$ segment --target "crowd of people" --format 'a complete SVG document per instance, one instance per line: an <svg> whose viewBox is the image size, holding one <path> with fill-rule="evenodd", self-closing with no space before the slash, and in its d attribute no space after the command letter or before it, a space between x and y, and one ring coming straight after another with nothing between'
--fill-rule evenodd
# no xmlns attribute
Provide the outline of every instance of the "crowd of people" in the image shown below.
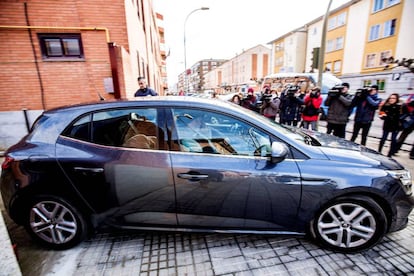
<svg viewBox="0 0 414 276"><path fill-rule="evenodd" d="M384 101L378 96L378 85L373 85L359 89L353 94L349 93L350 83L345 83L332 88L324 101L319 87L314 87L305 91L300 86L292 85L286 85L282 90L278 91L265 86L259 96L250 87L245 98L240 94L235 94L230 101L234 103L255 111L282 124L310 129L317 131L321 112L321 107L323 103L329 108L326 117L326 127L327 133L345 139L347 124L350 120L350 116L354 113L354 123L350 141L356 141L360 133L360 144L366 145L369 131L376 116L383 121L382 134L377 151L381 152L390 135L390 144L387 156L391 157L397 155L406 138L414 129L414 101L407 103L400 103L399 94L393 93ZM408 157L414 160L414 144Z"/></svg>

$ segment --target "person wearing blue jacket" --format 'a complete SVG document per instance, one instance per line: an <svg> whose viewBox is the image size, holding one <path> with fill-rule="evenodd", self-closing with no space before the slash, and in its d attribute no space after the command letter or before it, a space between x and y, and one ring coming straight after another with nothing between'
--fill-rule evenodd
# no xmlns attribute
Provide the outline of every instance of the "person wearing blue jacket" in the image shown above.
<svg viewBox="0 0 414 276"><path fill-rule="evenodd" d="M372 84L370 88L365 88L358 90L352 102L351 106L356 108L356 113L354 118L354 122L353 133L350 141L355 141L360 131L362 128L361 144L366 145L367 136L371 126L373 119L374 121L375 112L378 108L382 100L378 96L378 86Z"/></svg>

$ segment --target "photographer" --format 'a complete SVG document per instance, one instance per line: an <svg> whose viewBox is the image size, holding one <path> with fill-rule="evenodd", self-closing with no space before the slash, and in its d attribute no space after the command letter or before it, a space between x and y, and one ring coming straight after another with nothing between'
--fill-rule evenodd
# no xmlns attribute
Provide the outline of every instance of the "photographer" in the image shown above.
<svg viewBox="0 0 414 276"><path fill-rule="evenodd" d="M325 101L325 105L328 106L327 123L327 133L329 134L333 133L333 135L341 138L345 138L346 125L348 121L349 113L350 108L352 103L352 95L348 94L349 88L349 83L344 83L340 86L336 86L332 88L329 92L327 97Z"/></svg>
<svg viewBox="0 0 414 276"><path fill-rule="evenodd" d="M360 130L362 129L361 145L366 145L366 142L369 130L374 119L375 112L378 108L382 100L378 96L378 85L372 85L368 88L358 89L358 90L352 102L351 106L356 108L356 114L354 120L353 135L352 133L351 141L355 141L357 137Z"/></svg>
<svg viewBox="0 0 414 276"><path fill-rule="evenodd" d="M304 101L304 108L302 112L302 127L308 129L310 124L312 130L317 131L317 121L319 118L319 110L322 103L322 98L321 94L320 89L319 87L315 87L305 96Z"/></svg>
<svg viewBox="0 0 414 276"><path fill-rule="evenodd" d="M247 97L246 98L242 100L242 106L246 108L251 110L256 111L256 104L257 100L255 94L254 96L254 92L253 88L249 88L248 91Z"/></svg>
<svg viewBox="0 0 414 276"><path fill-rule="evenodd" d="M304 102L303 100L304 94L300 93L300 87L296 86L289 86L283 91L281 96L280 111L280 123L283 124L297 126L299 121L301 120L301 108Z"/></svg>
<svg viewBox="0 0 414 276"><path fill-rule="evenodd" d="M262 99L263 102L261 108L261 112L264 116L273 120L275 120L278 113L279 112L280 100L275 90L272 90L270 93L267 91L263 94Z"/></svg>

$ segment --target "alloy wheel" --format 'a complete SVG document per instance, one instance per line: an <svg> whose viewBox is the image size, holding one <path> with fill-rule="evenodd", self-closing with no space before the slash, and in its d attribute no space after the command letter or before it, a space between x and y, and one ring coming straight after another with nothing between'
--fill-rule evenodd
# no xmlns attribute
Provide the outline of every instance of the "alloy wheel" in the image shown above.
<svg viewBox="0 0 414 276"><path fill-rule="evenodd" d="M338 203L331 206L324 211L319 217L317 221L317 227L320 237L326 242L334 247L347 248L353 248L365 245L367 243L371 240L376 233L377 225L375 217L369 210L358 204L350 203Z"/></svg>
<svg viewBox="0 0 414 276"><path fill-rule="evenodd" d="M30 227L34 234L35 234L41 239L51 244L63 244L72 240L78 232L78 227L76 218L70 209L58 202L52 201L40 201L33 206L30 211Z"/></svg>

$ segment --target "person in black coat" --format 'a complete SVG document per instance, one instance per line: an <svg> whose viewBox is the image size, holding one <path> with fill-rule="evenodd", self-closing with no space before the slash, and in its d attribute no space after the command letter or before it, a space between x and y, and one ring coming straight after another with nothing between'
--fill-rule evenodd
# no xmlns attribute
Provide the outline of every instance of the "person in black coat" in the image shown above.
<svg viewBox="0 0 414 276"><path fill-rule="evenodd" d="M402 145L406 139L414 130L414 123L403 128L402 131L397 140L397 144L395 154L399 151ZM414 100L411 100L408 104L403 104L402 109L402 114L403 114L407 115L414 119ZM414 143L413 145L410 154L410 158L414 160Z"/></svg>
<svg viewBox="0 0 414 276"><path fill-rule="evenodd" d="M399 94L393 92L386 100L384 104L380 107L379 112L380 119L384 120L383 125L383 133L379 145L378 151L381 152L389 134L391 133L391 144L390 149L387 156L390 157L396 152L397 148L397 136L400 130L399 123L400 118L402 109L399 103Z"/></svg>
<svg viewBox="0 0 414 276"><path fill-rule="evenodd" d="M304 103L304 94L300 93L300 87L290 87L282 92L280 106L279 105L280 115L280 123L283 124L297 126L301 119L302 106Z"/></svg>

